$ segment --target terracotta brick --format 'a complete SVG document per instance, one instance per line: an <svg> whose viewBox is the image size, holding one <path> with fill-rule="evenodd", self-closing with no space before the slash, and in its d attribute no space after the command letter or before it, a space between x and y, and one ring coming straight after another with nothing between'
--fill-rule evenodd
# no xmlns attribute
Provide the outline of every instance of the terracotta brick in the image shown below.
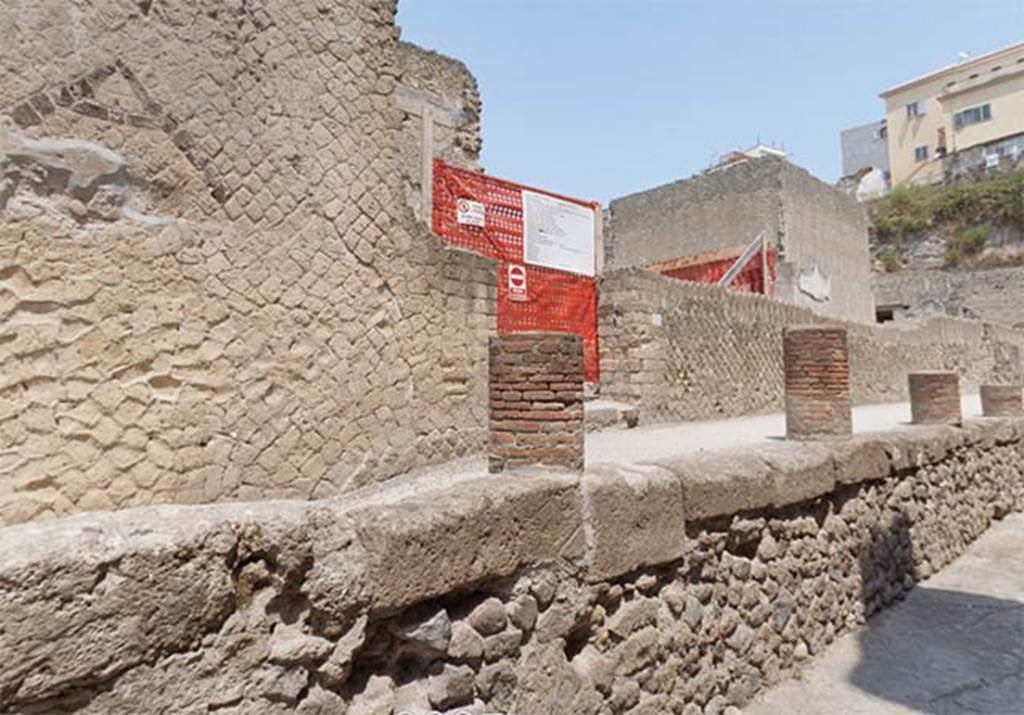
<svg viewBox="0 0 1024 715"><path fill-rule="evenodd" d="M578 336L552 333L529 333L491 338L490 347L490 372L491 380L489 465L493 473L516 467L537 465L580 470L583 465L583 391L582 344Z"/></svg>
<svg viewBox="0 0 1024 715"><path fill-rule="evenodd" d="M788 439L818 439L850 436L852 432L852 418L849 365L845 329L828 326L803 326L785 329L783 348L787 434Z"/></svg>
<svg viewBox="0 0 1024 715"><path fill-rule="evenodd" d="M957 373L950 371L929 371L912 373L908 376L912 416L913 424L960 423L962 419L959 380Z"/></svg>
<svg viewBox="0 0 1024 715"><path fill-rule="evenodd" d="M1022 398L1022 384L1003 384L997 385L987 384L980 387L983 416L998 417L1019 416L1024 414L1024 398Z"/></svg>

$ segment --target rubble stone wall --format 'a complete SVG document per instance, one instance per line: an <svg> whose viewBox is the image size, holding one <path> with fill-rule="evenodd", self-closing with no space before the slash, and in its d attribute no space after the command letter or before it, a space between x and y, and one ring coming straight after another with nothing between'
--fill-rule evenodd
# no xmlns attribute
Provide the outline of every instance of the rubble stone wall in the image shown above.
<svg viewBox="0 0 1024 715"><path fill-rule="evenodd" d="M0 348L0 523L156 502L206 502L235 499L324 497L422 465L485 448L487 336L494 328L493 264L443 247L415 224L402 196L398 157L401 116L394 98L399 75L394 0L101 0L85 4L51 0L13 0L0 13Z"/></svg>
<svg viewBox="0 0 1024 715"><path fill-rule="evenodd" d="M538 474L473 479L403 491L385 483L348 500L148 507L0 528L0 710L23 713L64 712L380 713L450 711L525 715L621 713L709 715L746 702L964 551L995 519L1024 506L1024 419L971 421L963 427L918 427L827 443L783 443L652 460L629 467L595 466L582 477Z"/></svg>
<svg viewBox="0 0 1024 715"><path fill-rule="evenodd" d="M965 270L909 270L873 275L872 281L876 306L895 306L895 319L933 314L971 318L1018 328L1024 328L1024 315L1020 308L1020 302L1024 297L1024 267L1004 267L1000 268Z"/></svg>
<svg viewBox="0 0 1024 715"><path fill-rule="evenodd" d="M918 370L955 370L960 375L962 390L976 390L981 383L1020 381L1024 332L974 321L935 317L917 322L875 325L825 320L807 310L758 296L730 292L715 287L682 282L639 269L610 272L601 277L599 296L599 342L601 353L601 396L638 406L642 422L719 418L784 409L782 336L785 326L819 323L847 328L852 399L856 405L907 400L907 373Z"/></svg>

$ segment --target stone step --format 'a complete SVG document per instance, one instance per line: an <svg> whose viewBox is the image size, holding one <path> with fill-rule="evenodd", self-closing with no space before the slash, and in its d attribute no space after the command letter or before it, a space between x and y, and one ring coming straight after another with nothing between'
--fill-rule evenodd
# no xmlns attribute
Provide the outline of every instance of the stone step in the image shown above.
<svg viewBox="0 0 1024 715"><path fill-rule="evenodd" d="M639 408L630 404L599 398L585 401L584 406L584 425L587 432L615 428L634 428L639 422Z"/></svg>

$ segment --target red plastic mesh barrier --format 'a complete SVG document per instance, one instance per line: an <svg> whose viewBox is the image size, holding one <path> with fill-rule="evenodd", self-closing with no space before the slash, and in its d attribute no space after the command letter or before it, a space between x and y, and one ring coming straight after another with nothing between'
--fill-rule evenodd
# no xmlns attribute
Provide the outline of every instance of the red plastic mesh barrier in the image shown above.
<svg viewBox="0 0 1024 715"><path fill-rule="evenodd" d="M438 159L434 160L432 217L434 233L449 243L496 259L521 262L523 257L523 226L521 186L479 173L450 166ZM462 224L457 221L456 201L465 198L485 204L485 227Z"/></svg>
<svg viewBox="0 0 1024 715"><path fill-rule="evenodd" d="M715 284L725 275L737 258L733 257L699 264L661 271L663 275L692 282ZM765 281L763 273L761 255L756 255L735 278L729 288L734 291L761 294L765 294ZM776 251L769 246L767 254L768 271L771 284L776 282Z"/></svg>
<svg viewBox="0 0 1024 715"><path fill-rule="evenodd" d="M548 331L574 333L582 336L584 347L585 379L590 383L599 379L596 302L596 283L593 278L559 270L524 264L522 190L534 191L592 208L598 204L572 198L499 179L480 173L451 166L440 160L434 160L432 221L434 233L451 245L458 246L498 260L498 331L503 334L531 331ZM484 204L484 227L469 225L457 221L457 202L461 198ZM509 264L522 266L525 277L525 294L510 295L508 275Z"/></svg>
<svg viewBox="0 0 1024 715"><path fill-rule="evenodd" d="M499 266L498 293L498 330L501 334L541 330L580 334L583 340L585 381L594 382L599 378L599 364L597 336L597 293L595 280L589 277L537 266L525 266L527 278L526 301L511 299L507 270L514 263L502 262Z"/></svg>

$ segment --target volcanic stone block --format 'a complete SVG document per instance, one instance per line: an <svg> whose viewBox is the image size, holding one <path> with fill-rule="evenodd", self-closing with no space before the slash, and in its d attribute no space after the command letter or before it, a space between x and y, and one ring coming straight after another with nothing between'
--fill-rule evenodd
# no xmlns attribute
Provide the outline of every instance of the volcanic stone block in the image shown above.
<svg viewBox="0 0 1024 715"><path fill-rule="evenodd" d="M590 514L590 535L588 539L588 580L594 582L611 580L635 570L640 566L655 566L681 559L690 547L685 528L685 507L682 479L666 469L653 465L598 465L589 469L583 478L582 485L585 513Z"/></svg>
<svg viewBox="0 0 1024 715"><path fill-rule="evenodd" d="M490 399L489 468L496 473L513 467L536 465L582 470L584 461L583 415L583 355L581 338L575 335L538 332L492 337L490 341Z"/></svg>
<svg viewBox="0 0 1024 715"><path fill-rule="evenodd" d="M802 326L785 329L783 339L787 438L799 440L846 437L852 434L852 421L849 364L845 329L825 326Z"/></svg>
<svg viewBox="0 0 1024 715"><path fill-rule="evenodd" d="M1021 416L1024 412L1024 393L1020 384L1011 384L993 385L989 384L980 387L983 416L996 417Z"/></svg>
<svg viewBox="0 0 1024 715"><path fill-rule="evenodd" d="M909 374L909 387L911 403L912 420L913 424L957 424L962 422L959 380L957 373L950 371L923 371Z"/></svg>

